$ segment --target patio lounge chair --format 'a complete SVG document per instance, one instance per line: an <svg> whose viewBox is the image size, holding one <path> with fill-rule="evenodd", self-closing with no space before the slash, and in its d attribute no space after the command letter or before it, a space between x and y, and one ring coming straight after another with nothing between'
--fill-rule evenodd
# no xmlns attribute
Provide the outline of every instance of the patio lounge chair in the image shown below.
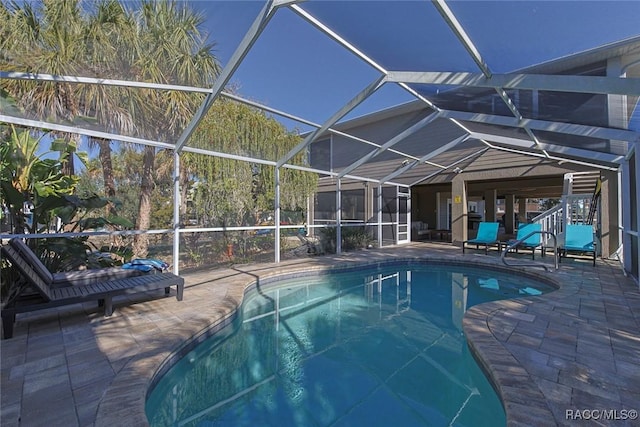
<svg viewBox="0 0 640 427"><path fill-rule="evenodd" d="M475 244L477 250L480 244L485 246L485 253L488 253L488 249L489 245L497 245L499 250L501 249L501 243L498 239L498 234L499 222L480 222L476 238L468 240L463 242L462 250L464 254L466 244Z"/></svg>
<svg viewBox="0 0 640 427"><path fill-rule="evenodd" d="M51 273L38 257L24 241L17 238L9 240L9 245L19 254L26 263L30 265L39 276L45 281L51 282L51 287L56 287L84 285L140 275L145 274L141 271L137 270L129 270L118 267L95 269L72 271Z"/></svg>
<svg viewBox="0 0 640 427"><path fill-rule="evenodd" d="M97 301L99 305L104 305L104 316L110 316L113 312L112 297L119 295L131 294L164 288L167 295L170 291L170 287L176 285L178 302L183 299L184 279L171 273L142 274L138 271L123 270L127 273L116 273L115 269L98 270L92 273L89 269L87 275L89 279L55 281L53 276L24 242L18 239L12 239L9 245L5 245L1 249L2 256L7 258L20 275L35 292L35 294L20 293L3 307L1 314L3 326L4 338L12 338L16 314L89 301ZM74 272L75 276L81 276L83 272Z"/></svg>
<svg viewBox="0 0 640 427"><path fill-rule="evenodd" d="M522 247L532 250L532 259L535 260L535 251L539 246L541 249L541 255L545 257L545 248L542 242L542 235L538 233L532 235L528 237L527 236L533 232L541 232L541 224L519 224L517 235L515 240L509 240L506 245L510 245L526 237L528 238L515 247L516 254L521 246Z"/></svg>
<svg viewBox="0 0 640 427"><path fill-rule="evenodd" d="M583 254L592 254L593 266L595 266L596 259L596 245L593 238L593 227L590 225L585 225L567 224L565 231L564 243L559 245L558 252L559 262L561 262L562 257L566 257L569 252Z"/></svg>

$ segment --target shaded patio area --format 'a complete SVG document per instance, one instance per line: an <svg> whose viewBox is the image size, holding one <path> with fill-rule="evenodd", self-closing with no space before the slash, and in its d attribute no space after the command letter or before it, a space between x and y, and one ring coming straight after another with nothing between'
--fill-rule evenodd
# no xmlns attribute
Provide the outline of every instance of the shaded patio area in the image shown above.
<svg viewBox="0 0 640 427"><path fill-rule="evenodd" d="M443 243L413 243L408 245L343 254L339 256L312 257L271 264L238 265L228 269L185 273L186 287L183 303L158 294L137 297L140 301L122 306L115 301L116 312L106 319L94 305L78 305L18 316L14 338L2 342L2 413L0 422L4 426L79 425L147 424L144 409L147 390L155 373L190 340L200 341L228 322L235 308L241 303L245 288L251 282L278 274L304 272L349 264L398 259L463 260L472 264L502 266L497 252L492 251L487 255L471 250L463 257L459 248ZM599 409L612 410L640 410L640 292L633 280L624 276L618 262L599 259L595 268L589 260L567 259L556 273L547 273L529 268L529 272L550 278L560 285L559 290L549 294L474 306L465 314L464 327L471 347L496 385L505 407L510 425L556 425L571 424L566 411Z"/></svg>

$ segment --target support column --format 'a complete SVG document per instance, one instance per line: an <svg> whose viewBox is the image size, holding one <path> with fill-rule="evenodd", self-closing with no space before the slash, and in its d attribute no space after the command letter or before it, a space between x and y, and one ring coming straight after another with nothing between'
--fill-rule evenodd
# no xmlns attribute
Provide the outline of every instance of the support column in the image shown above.
<svg viewBox="0 0 640 427"><path fill-rule="evenodd" d="M383 245L383 228L382 224L383 220L383 210L382 212L383 201L382 192L383 188L381 184L377 186L378 190L377 197L378 202L377 205L378 209L377 210L377 221L378 225L377 229L378 233L378 246L380 249Z"/></svg>
<svg viewBox="0 0 640 427"><path fill-rule="evenodd" d="M601 257L607 258L618 249L620 243L618 229L619 208L618 203L618 197L620 190L618 186L618 173L611 171L601 171L602 181L600 203L600 207L599 211L600 217L599 222L601 227L600 231Z"/></svg>
<svg viewBox="0 0 640 427"><path fill-rule="evenodd" d="M515 200L515 196L511 194L505 196L505 234L514 234L515 228L514 204Z"/></svg>
<svg viewBox="0 0 640 427"><path fill-rule="evenodd" d="M487 222L495 222L497 219L496 215L497 195L497 190L487 190L484 192L485 210L484 220Z"/></svg>
<svg viewBox="0 0 640 427"><path fill-rule="evenodd" d="M307 197L307 213L305 221L306 225L306 232L308 236L316 236L314 225L314 219L316 215L315 210L314 195Z"/></svg>
<svg viewBox="0 0 640 427"><path fill-rule="evenodd" d="M639 281L640 285L640 185L637 183L640 175L640 142L635 142L635 151L633 157L635 164L634 172L635 174L635 182L631 182L632 190L632 196L634 200L633 206L631 214L635 216L635 226L634 230L635 234L632 238L635 242L636 248L637 248L635 256L635 270L633 273ZM631 247L624 249L631 252Z"/></svg>
<svg viewBox="0 0 640 427"><path fill-rule="evenodd" d="M640 194L640 190L637 182L632 182L628 167L630 163L635 161L635 179L638 179L640 162L638 148L640 148L640 142L635 142L635 152L629 163L625 163L623 167L623 180L622 185L626 195L623 199L622 204L625 232L623 236L624 247L623 252L625 270L630 271L634 270L634 263L637 270L640 263L640 250L636 250L637 254L635 261L631 259L632 245L632 240L638 245L640 237L637 233L640 220L640 209L638 209L638 198ZM609 126L623 129L627 128L629 123L629 115L627 95L615 95L609 94L607 97L607 109L609 116ZM624 55L619 57L611 58L607 61L607 76L620 77L626 77L626 69L628 64L624 65L625 59ZM635 230L636 236L627 234L635 219L636 226ZM632 273L640 277L639 270ZM636 217L627 222L630 215ZM605 255L604 250L601 254Z"/></svg>
<svg viewBox="0 0 640 427"><path fill-rule="evenodd" d="M452 243L457 246L461 247L464 241L468 240L467 217L467 188L466 183L462 174L457 174L452 181L452 211L451 213Z"/></svg>
<svg viewBox="0 0 640 427"><path fill-rule="evenodd" d="M618 220L620 216L620 211L625 209L620 205L618 195L622 191L622 187L619 183L617 173L611 172L603 171L602 176L602 192L600 198L601 203L600 208L600 214L602 217L600 221L601 231L600 241L602 246L601 253L602 257L608 257L617 250L621 243L620 238ZM629 113L627 101L627 95L610 95L607 95L607 108L609 116L609 125L621 129L626 129L629 124ZM622 77L626 77L625 67L623 63L623 56L607 59L607 76ZM634 197L632 193L627 193L626 197ZM630 250L630 245L624 248Z"/></svg>
<svg viewBox="0 0 640 427"><path fill-rule="evenodd" d="M365 197L364 195L365 202L364 208L365 222L369 225L365 226L366 232L372 238L377 236L369 223L375 222L376 215L374 211L374 203L375 205L373 186L369 183L365 181L364 186Z"/></svg>
<svg viewBox="0 0 640 427"><path fill-rule="evenodd" d="M627 128L629 120L628 106L627 99L627 95L615 94L607 94L608 109L607 107L609 125L614 127ZM607 76L616 77L626 77L625 67L623 65L623 61L622 57L615 57L607 60L607 68L606 72Z"/></svg>
<svg viewBox="0 0 640 427"><path fill-rule="evenodd" d="M342 179L338 178L336 184L336 235L336 254L342 254L341 241L341 220L342 222L341 215L342 198L341 189L341 180Z"/></svg>
<svg viewBox="0 0 640 427"><path fill-rule="evenodd" d="M275 224L274 237L274 262L279 264L280 260L280 224L281 220L280 199L280 168L275 167L274 174L275 186L274 209L275 216L274 220Z"/></svg>
<svg viewBox="0 0 640 427"><path fill-rule="evenodd" d="M518 200L519 204L518 219L519 223L524 224L528 223L527 222L526 211L527 199L522 197Z"/></svg>
<svg viewBox="0 0 640 427"><path fill-rule="evenodd" d="M365 222L371 222L375 217L375 213L373 209L374 204L373 195L373 189L369 182L364 182L365 200L364 212L365 216Z"/></svg>
<svg viewBox="0 0 640 427"><path fill-rule="evenodd" d="M181 203L180 194L180 154L178 151L174 151L173 194L173 237L173 252L172 256L173 260L173 273L177 275L179 274L179 263L180 241L180 207Z"/></svg>
<svg viewBox="0 0 640 427"><path fill-rule="evenodd" d="M632 212L631 191L631 182L630 169L633 158L629 160L625 160L622 164L622 209L623 213L622 218L622 222L624 229L622 237L623 243L623 263L625 271L630 272L632 271L632 261L631 257L632 237L628 232L632 227L632 220L631 216Z"/></svg>

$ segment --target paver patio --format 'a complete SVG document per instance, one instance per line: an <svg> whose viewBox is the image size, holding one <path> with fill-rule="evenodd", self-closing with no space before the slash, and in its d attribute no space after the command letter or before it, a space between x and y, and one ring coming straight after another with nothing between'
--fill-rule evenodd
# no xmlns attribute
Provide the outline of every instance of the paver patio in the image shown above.
<svg viewBox="0 0 640 427"><path fill-rule="evenodd" d="M265 265L246 265L220 270L183 274L186 282L184 301L162 297L162 291L150 296L135 296L135 304L115 304L116 310L112 317L106 319L93 304L77 305L18 316L14 338L1 342L1 426L80 426L145 425L144 404L147 390L155 373L168 366L167 360L189 340L200 341L226 323L241 300L247 283L277 274L301 272L351 263L420 258L464 261L495 266L502 265L496 252L488 254L472 251L462 257L461 249L445 244L414 243L404 246L322 257L313 257ZM505 407L510 425L573 425L577 410L617 410L609 413L619 417L626 411L640 411L640 292L632 279L625 277L616 261L600 260L592 268L590 260L564 260L558 272L546 273L529 267L527 271L556 281L561 289L546 295L489 303L473 307L465 314L464 327L472 348L496 385ZM639 420L599 420L600 425L638 425Z"/></svg>

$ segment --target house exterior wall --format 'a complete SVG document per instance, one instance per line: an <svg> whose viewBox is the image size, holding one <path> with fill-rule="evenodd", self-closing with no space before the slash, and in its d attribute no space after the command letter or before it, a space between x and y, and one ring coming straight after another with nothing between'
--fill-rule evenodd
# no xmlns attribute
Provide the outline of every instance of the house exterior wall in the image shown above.
<svg viewBox="0 0 640 427"><path fill-rule="evenodd" d="M412 187L411 220L425 222L430 229L447 229L451 226L453 242L459 244L469 238L468 208L462 211L462 206L467 206L470 199L470 188L477 186L475 197L481 199L490 188L499 188L507 183L516 183L527 179L556 177L559 183L565 173L587 171L589 168L568 164L560 165L556 162L538 158L494 150L489 150L466 165L461 174L447 173L440 174L453 179L449 183L427 184ZM601 248L603 256L608 256L616 250L620 244L618 233L618 194L617 173L604 174L601 208ZM374 194L377 187L376 183L344 180L341 186L346 198L358 191L363 193L364 206L358 207L358 212L363 211L364 217L360 214L356 219L377 223L377 217L374 207ZM321 181L320 192L328 192L326 200L333 200L336 187L336 179L325 179ZM500 221L506 207L501 199L495 207L496 220ZM527 212L534 212L538 210L537 203L527 203L526 208ZM448 202L451 202L451 218L448 217ZM490 208L485 207L484 211L479 213L485 217ZM520 210L520 203L512 209L515 213ZM464 193L465 200L456 201ZM507 231L514 225L510 221ZM561 193L561 184L557 189ZM344 207L350 205L343 202Z"/></svg>

